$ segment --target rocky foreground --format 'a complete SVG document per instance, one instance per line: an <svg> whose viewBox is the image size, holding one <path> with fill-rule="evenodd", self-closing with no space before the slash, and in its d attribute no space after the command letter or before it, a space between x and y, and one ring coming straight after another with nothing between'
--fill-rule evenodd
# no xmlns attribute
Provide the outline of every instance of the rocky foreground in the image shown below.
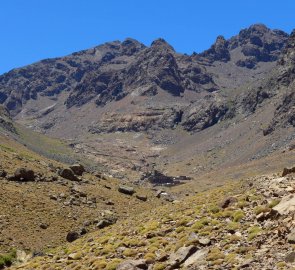
<svg viewBox="0 0 295 270"><path fill-rule="evenodd" d="M24 264L16 265L11 269L105 269L109 270L172 269L292 269L295 265L295 223L294 219L295 201L295 185L294 168L279 174L255 177L244 181L240 183L228 184L220 188L187 197L180 201L174 201L170 204L159 207L131 218L127 218L113 225L83 237L65 246L49 251L44 255L35 257Z"/></svg>

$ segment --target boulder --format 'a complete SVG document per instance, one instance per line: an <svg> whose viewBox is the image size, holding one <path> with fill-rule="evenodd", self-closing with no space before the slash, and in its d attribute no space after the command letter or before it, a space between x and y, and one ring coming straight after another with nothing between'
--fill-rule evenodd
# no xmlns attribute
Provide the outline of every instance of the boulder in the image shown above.
<svg viewBox="0 0 295 270"><path fill-rule="evenodd" d="M58 174L60 174L58 175L66 179L73 181L77 181L79 180L72 170L68 168L63 169L59 170Z"/></svg>
<svg viewBox="0 0 295 270"><path fill-rule="evenodd" d="M288 234L287 239L288 242L292 244L295 244L295 230L292 230L290 234Z"/></svg>
<svg viewBox="0 0 295 270"><path fill-rule="evenodd" d="M19 181L34 181L35 179L35 175L33 170L25 168L18 168L15 172L12 178L12 180Z"/></svg>
<svg viewBox="0 0 295 270"><path fill-rule="evenodd" d="M168 263L169 267L168 269L175 269L177 268L183 263L193 254L197 251L197 250L196 246L192 245L186 247L185 246L178 249L175 253L171 254L170 258Z"/></svg>
<svg viewBox="0 0 295 270"><path fill-rule="evenodd" d="M121 263L117 266L116 270L146 270L148 269L148 265L147 265L146 261L141 259L142 260L128 260Z"/></svg>
<svg viewBox="0 0 295 270"><path fill-rule="evenodd" d="M208 238L199 238L198 240L199 244L203 246L207 246L211 244L211 240Z"/></svg>
<svg viewBox="0 0 295 270"><path fill-rule="evenodd" d="M220 203L220 207L224 209L225 208L226 208L235 203L238 201L237 198L233 197L229 197L225 199L225 200Z"/></svg>
<svg viewBox="0 0 295 270"><path fill-rule="evenodd" d="M128 195L132 195L136 192L135 191L133 187L123 186L124 185L120 186L119 185L118 191L121 193Z"/></svg>
<svg viewBox="0 0 295 270"><path fill-rule="evenodd" d="M79 238L80 236L81 235L77 232L75 231L71 231L67 234L66 239L68 242L73 242Z"/></svg>
<svg viewBox="0 0 295 270"><path fill-rule="evenodd" d="M258 222L262 222L269 219L274 219L278 217L279 216L279 212L274 209L271 209L267 212L262 212L256 216L256 218Z"/></svg>
<svg viewBox="0 0 295 270"><path fill-rule="evenodd" d="M279 204L274 207L273 206L273 210L277 211L278 213L282 215L286 215L290 213L291 212L295 211L295 196L293 194L283 197Z"/></svg>
<svg viewBox="0 0 295 270"><path fill-rule="evenodd" d="M40 228L45 230L46 229L50 226L49 225L45 223L41 223L40 226Z"/></svg>
<svg viewBox="0 0 295 270"><path fill-rule="evenodd" d="M77 253L72 253L68 255L68 259L71 260L78 260L82 258L82 253L76 252Z"/></svg>
<svg viewBox="0 0 295 270"><path fill-rule="evenodd" d="M282 175L282 177L283 177L289 174L294 173L295 173L295 167L291 167L293 168L284 168Z"/></svg>
<svg viewBox="0 0 295 270"><path fill-rule="evenodd" d="M110 220L106 219L104 219L100 220L97 224L97 227L100 229L102 229L109 226L113 224L114 223Z"/></svg>
<svg viewBox="0 0 295 270"><path fill-rule="evenodd" d="M85 171L85 169L83 165L79 164L74 164L70 166L70 168L74 173L75 175L82 176L82 175Z"/></svg>
<svg viewBox="0 0 295 270"><path fill-rule="evenodd" d="M187 269L198 269L198 266L203 265L207 263L206 261L206 257L208 253L208 249L202 249L197 251L187 259L184 263L184 268Z"/></svg>

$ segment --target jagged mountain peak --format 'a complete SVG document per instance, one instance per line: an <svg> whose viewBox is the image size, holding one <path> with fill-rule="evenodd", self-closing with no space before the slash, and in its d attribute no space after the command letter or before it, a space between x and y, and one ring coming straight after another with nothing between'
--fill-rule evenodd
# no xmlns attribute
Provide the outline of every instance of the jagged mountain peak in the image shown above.
<svg viewBox="0 0 295 270"><path fill-rule="evenodd" d="M219 61L226 62L230 60L230 54L228 48L228 41L221 35L219 35L216 39L215 43L207 50L200 54L200 56L207 59L212 62L217 61Z"/></svg>
<svg viewBox="0 0 295 270"><path fill-rule="evenodd" d="M134 39L130 38L126 38L121 44L122 48L123 48L122 50L125 55L132 55L140 51L146 47L145 45Z"/></svg>
<svg viewBox="0 0 295 270"><path fill-rule="evenodd" d="M175 51L173 47L164 39L163 38L159 38L155 40L151 43L151 48L162 49L170 50L174 52Z"/></svg>

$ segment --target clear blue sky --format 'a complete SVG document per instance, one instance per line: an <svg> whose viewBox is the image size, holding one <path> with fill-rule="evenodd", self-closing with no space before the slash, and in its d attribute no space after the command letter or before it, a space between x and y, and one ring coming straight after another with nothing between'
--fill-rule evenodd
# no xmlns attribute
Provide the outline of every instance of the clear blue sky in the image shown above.
<svg viewBox="0 0 295 270"><path fill-rule="evenodd" d="M133 0L0 0L0 22L1 28L0 57L1 61L0 74L13 68L18 67L46 58L66 55L72 52L91 47L111 40L123 40L127 37L132 37L148 45L156 38L162 37L168 41L177 51L190 54L194 51L199 52L209 47L214 41L217 36L221 34L228 38L238 33L241 28L245 28L254 23L263 23L270 27L284 30L289 33L295 26L295 0L289 0L203 0L151 0L147 1Z"/></svg>

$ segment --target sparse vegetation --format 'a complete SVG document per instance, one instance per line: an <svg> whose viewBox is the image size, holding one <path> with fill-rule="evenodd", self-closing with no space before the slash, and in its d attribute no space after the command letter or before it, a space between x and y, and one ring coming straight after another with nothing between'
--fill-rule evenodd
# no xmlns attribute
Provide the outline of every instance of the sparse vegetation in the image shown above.
<svg viewBox="0 0 295 270"><path fill-rule="evenodd" d="M11 266L14 261L16 258L16 251L14 250L9 253L0 255L0 269L5 267L6 266Z"/></svg>

